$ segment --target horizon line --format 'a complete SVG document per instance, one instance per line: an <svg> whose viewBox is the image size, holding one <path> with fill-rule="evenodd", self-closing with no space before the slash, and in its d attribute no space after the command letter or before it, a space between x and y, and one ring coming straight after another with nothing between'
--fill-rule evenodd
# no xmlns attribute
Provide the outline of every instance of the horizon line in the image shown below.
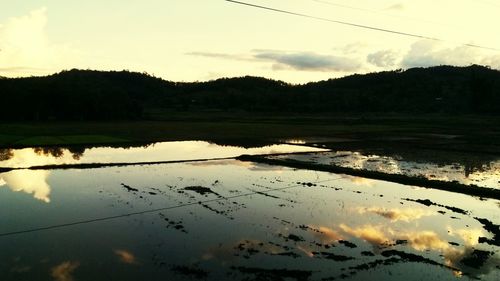
<svg viewBox="0 0 500 281"><path fill-rule="evenodd" d="M365 75L389 72L404 72L413 69L427 69L439 67L444 67L465 68L477 66L496 71L500 71L500 69L495 68L488 65L472 64L466 65L458 65L444 64L428 66L417 66L405 68L401 67L388 70L365 72L357 72L338 77L334 77L326 79L310 81L301 83L295 83L263 76L246 75L240 76L226 76L204 80L180 81L169 80L165 78L157 76L153 73L150 73L146 71L139 71L126 69L118 70L107 70L75 68L65 69L48 74L42 75L31 75L11 77L0 75L0 79L13 79L36 78L43 78L52 76L67 72L76 71L85 71L100 72L104 73L109 72L125 72L144 75L154 78L169 82L182 84L183 83L205 83L225 79L234 79L250 77L255 78L260 78L272 81L285 83L291 85L301 85L345 78L358 75Z"/></svg>

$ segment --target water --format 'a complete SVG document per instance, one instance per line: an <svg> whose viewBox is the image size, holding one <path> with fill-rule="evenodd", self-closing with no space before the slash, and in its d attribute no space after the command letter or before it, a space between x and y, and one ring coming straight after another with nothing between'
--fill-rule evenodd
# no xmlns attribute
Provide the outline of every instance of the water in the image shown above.
<svg viewBox="0 0 500 281"><path fill-rule="evenodd" d="M389 174L400 174L415 177L423 177L430 180L435 180L451 182L458 182L467 185L473 185L500 189L500 157L490 157L486 159L481 159L479 155L461 154L457 159L457 152L450 157L450 153L440 153L432 152L432 155L426 155L422 157L411 159L398 155L388 155L350 151L329 151L306 154L288 155L268 156L273 159L294 160L312 164L331 165L355 169L381 172Z"/></svg>
<svg viewBox="0 0 500 281"><path fill-rule="evenodd" d="M500 249L494 233L500 223L500 200L482 200L466 195L310 170L301 170L227 159L207 161L151 165L138 165L89 169L15 170L0 175L0 280L293 280L399 280L403 278L409 280L500 280Z"/></svg>
<svg viewBox="0 0 500 281"><path fill-rule="evenodd" d="M137 147L129 147L123 148L117 147L69 148L54 147L50 148L1 149L0 150L0 167L9 168L26 168L36 166L70 164L111 163L129 163L148 162L177 161L201 159L236 157L243 154L247 154L251 155L260 154L291 153L295 152L318 151L325 151L325 149L285 144L275 144L261 147L245 148L236 146L220 145L203 141L178 141L174 142L165 142L155 143Z"/></svg>

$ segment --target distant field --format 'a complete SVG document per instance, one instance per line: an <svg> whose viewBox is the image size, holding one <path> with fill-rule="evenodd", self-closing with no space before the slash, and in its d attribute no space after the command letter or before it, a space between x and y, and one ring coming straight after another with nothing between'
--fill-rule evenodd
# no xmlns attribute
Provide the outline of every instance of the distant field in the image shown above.
<svg viewBox="0 0 500 281"><path fill-rule="evenodd" d="M185 113L156 113L154 117L157 121L118 122L88 122L0 123L0 147L11 147L65 145L83 145L137 143L178 140L271 140L293 138L333 137L356 141L377 141L398 143L408 138L417 138L431 145L435 142L440 145L449 141L469 150L483 150L486 146L488 151L499 151L500 137L500 117L459 116L455 117L431 116L423 116L419 117L394 115L378 116L374 115L350 116L303 115L299 116L263 114L250 116L243 113L205 113L201 114Z"/></svg>

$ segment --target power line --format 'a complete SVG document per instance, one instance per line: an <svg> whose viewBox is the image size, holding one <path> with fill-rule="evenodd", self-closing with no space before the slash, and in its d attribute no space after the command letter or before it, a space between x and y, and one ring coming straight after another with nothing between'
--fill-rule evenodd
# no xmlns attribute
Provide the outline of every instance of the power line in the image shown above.
<svg viewBox="0 0 500 281"><path fill-rule="evenodd" d="M355 27L372 30L395 34L423 39L431 40L436 41L442 41L441 39L415 34L403 32L381 28L370 26L353 23L342 21L318 17L300 13L283 10L270 7L253 4L244 2L229 0L225 0L225 1L246 6L267 10L287 14L292 15L324 21Z"/></svg>
<svg viewBox="0 0 500 281"><path fill-rule="evenodd" d="M338 3L329 1L321 0L311 0L311 1L319 3L326 5L334 6L343 8L348 9L366 12L381 15L407 20L422 22L431 24L435 24L448 26L452 27L457 28L457 26L454 26L437 22L425 20L418 18L408 17L391 14L370 9L357 7Z"/></svg>
<svg viewBox="0 0 500 281"><path fill-rule="evenodd" d="M401 31L394 30L359 24L337 20L314 16L306 14L289 11L270 7L266 6L258 5L245 2L230 0L224 0L227 2L260 9L291 15L307 18L344 25L364 29L394 34L404 36L422 39L434 41L444 42L448 41L442 39L419 34L409 33ZM459 43L461 45L469 47L476 48L498 51L500 50L495 48L473 44Z"/></svg>
<svg viewBox="0 0 500 281"><path fill-rule="evenodd" d="M262 191L255 191L248 193L231 196L200 201L188 203L167 207L152 209L111 216L84 220L66 223L48 226L33 228L10 232L0 233L0 237L12 236L22 234L37 232L47 230L57 229L62 228L79 225L87 224L96 222L107 221L127 217L169 210L190 206L201 204L214 202L249 196L259 194L266 194L275 191L280 191L297 187L302 186L302 184L296 184L290 186ZM314 184L328 182L338 180L343 178L341 177L331 179L313 182Z"/></svg>

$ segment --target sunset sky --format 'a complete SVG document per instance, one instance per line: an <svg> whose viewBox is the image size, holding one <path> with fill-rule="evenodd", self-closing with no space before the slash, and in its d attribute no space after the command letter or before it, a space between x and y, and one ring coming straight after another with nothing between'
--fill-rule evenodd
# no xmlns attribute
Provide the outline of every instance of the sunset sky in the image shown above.
<svg viewBox="0 0 500 281"><path fill-rule="evenodd" d="M500 37L497 30L500 25L500 0L350 0L249 0L245 2L318 17L442 39L442 41L433 41L353 27L244 6L221 0L88 0L84 1L58 0L39 1L35 0L10 1L0 0L0 72L0 76L10 77L51 74L66 69L126 70L145 72L173 81L202 81L224 77L251 75L283 80L294 83L322 80L352 74L411 67L447 64L456 65L481 64L500 69ZM463 44L474 44L499 50L467 47Z"/></svg>

